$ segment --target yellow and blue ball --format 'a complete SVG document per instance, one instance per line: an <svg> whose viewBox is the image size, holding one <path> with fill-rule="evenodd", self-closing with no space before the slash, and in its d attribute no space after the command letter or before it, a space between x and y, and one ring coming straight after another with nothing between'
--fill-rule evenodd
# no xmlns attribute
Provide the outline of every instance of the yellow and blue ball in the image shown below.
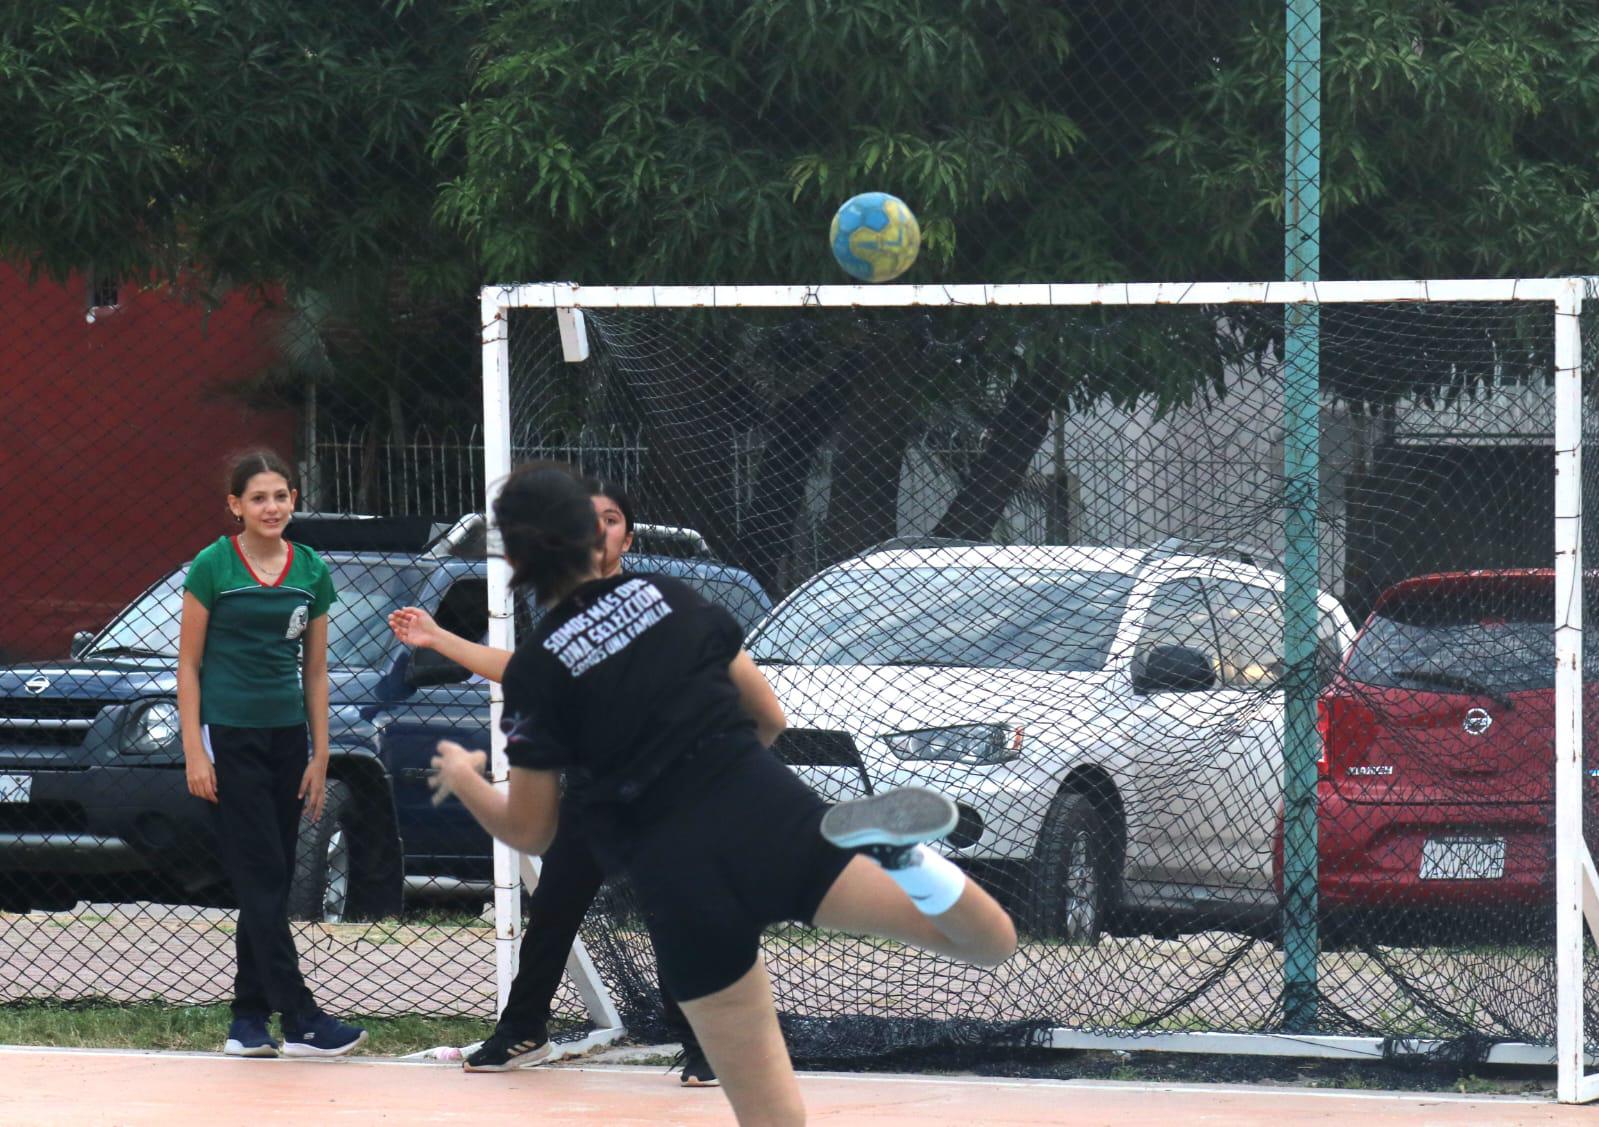
<svg viewBox="0 0 1599 1127"><path fill-rule="evenodd" d="M883 192L867 192L852 197L840 207L831 224L830 239L834 257L845 271L860 281L885 282L899 276L915 262L920 244L920 230L915 215L901 199Z"/></svg>

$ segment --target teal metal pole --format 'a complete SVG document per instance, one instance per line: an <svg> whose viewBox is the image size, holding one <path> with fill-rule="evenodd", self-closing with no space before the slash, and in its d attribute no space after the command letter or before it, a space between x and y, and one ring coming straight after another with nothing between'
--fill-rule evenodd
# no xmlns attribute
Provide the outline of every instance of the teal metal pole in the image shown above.
<svg viewBox="0 0 1599 1127"><path fill-rule="evenodd" d="M1284 811L1283 931L1284 943L1283 1020L1288 1031L1307 1032L1316 1029L1318 992L1317 813L1316 806L1318 745L1315 635L1317 627L1319 462L1319 305L1303 304L1286 307L1284 369L1285 698L1283 779ZM1321 21L1320 0L1286 0L1286 132L1284 198L1284 267L1287 280L1314 281L1320 278L1320 71Z"/></svg>

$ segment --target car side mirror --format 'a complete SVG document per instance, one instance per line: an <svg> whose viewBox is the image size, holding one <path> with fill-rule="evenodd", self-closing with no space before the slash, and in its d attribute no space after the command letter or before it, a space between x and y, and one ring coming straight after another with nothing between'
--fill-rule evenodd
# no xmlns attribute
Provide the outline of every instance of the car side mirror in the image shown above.
<svg viewBox="0 0 1599 1127"><path fill-rule="evenodd" d="M95 631L90 630L76 631L72 636L69 651L69 657L75 659L81 656L85 651L96 635Z"/></svg>
<svg viewBox="0 0 1599 1127"><path fill-rule="evenodd" d="M1141 668L1134 673L1133 688L1136 693L1143 695L1159 692L1184 692L1211 689L1215 684L1215 675L1209 656L1201 651L1185 646L1155 646L1148 651Z"/></svg>
<svg viewBox="0 0 1599 1127"><path fill-rule="evenodd" d="M469 680L472 675L468 669L428 648L419 648L412 652L405 677L406 684L412 688L463 683Z"/></svg>

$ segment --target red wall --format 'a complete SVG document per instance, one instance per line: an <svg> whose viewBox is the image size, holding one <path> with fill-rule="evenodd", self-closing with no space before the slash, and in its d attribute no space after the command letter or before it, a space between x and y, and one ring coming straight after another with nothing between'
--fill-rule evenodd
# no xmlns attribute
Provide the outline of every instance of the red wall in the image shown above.
<svg viewBox="0 0 1599 1127"><path fill-rule="evenodd" d="M225 510L226 457L244 445L266 444L294 458L294 413L254 410L241 403L230 387L276 363L282 315L236 293L213 311L184 303L169 291L120 288L118 307L87 321L88 288L84 279L29 284L23 272L0 263L0 489L5 499L6 563L0 570L0 658L64 657L73 630L99 627L146 586L232 525Z"/></svg>

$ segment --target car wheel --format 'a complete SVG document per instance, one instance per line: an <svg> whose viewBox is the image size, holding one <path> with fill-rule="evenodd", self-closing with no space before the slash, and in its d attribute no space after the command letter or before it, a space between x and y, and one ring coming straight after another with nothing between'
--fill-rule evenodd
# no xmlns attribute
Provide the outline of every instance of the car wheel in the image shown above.
<svg viewBox="0 0 1599 1127"><path fill-rule="evenodd" d="M32 911L53 912L73 910L80 899L74 892L70 892L50 878L30 874L0 873L0 911L24 914Z"/></svg>
<svg viewBox="0 0 1599 1127"><path fill-rule="evenodd" d="M1039 937L1077 944L1094 944L1104 928L1111 898L1111 855L1108 828L1087 795L1066 792L1055 800L1041 830L1034 861L1033 909L1034 931Z"/></svg>
<svg viewBox="0 0 1599 1127"><path fill-rule="evenodd" d="M351 882L351 852L355 808L346 784L342 780L328 779L322 817L314 823L302 819L297 844L295 870L289 893L289 915L291 919L342 923L349 911Z"/></svg>

